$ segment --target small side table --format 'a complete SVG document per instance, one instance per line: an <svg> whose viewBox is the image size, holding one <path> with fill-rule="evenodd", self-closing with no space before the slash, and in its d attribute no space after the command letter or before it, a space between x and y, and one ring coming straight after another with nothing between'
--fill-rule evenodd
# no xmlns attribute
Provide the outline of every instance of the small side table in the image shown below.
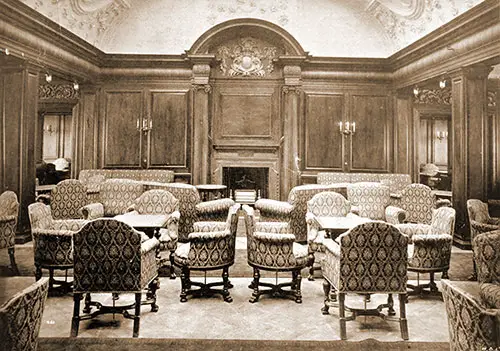
<svg viewBox="0 0 500 351"><path fill-rule="evenodd" d="M226 185L218 184L200 184L195 186L198 190L200 192L200 196L203 202L204 201L205 201L217 199L225 197L225 194L227 190L227 186Z"/></svg>

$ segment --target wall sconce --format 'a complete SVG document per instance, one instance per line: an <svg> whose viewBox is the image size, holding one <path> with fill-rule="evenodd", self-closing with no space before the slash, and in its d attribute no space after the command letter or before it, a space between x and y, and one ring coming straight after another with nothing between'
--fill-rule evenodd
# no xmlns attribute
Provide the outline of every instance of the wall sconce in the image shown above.
<svg viewBox="0 0 500 351"><path fill-rule="evenodd" d="M53 126L50 124L46 126L44 126L43 130L51 135L53 134L54 130Z"/></svg>
<svg viewBox="0 0 500 351"><path fill-rule="evenodd" d="M416 85L413 89L413 93L415 97L419 97L417 96L420 94L420 90Z"/></svg>
<svg viewBox="0 0 500 351"><path fill-rule="evenodd" d="M446 81L447 80L443 79L439 81L439 86L442 90L443 89L446 87Z"/></svg>
<svg viewBox="0 0 500 351"><path fill-rule="evenodd" d="M47 83L50 83L52 80L52 75L50 73L46 73L45 75L45 79Z"/></svg>
<svg viewBox="0 0 500 351"><path fill-rule="evenodd" d="M151 131L153 127L152 119L148 118L143 118L142 121L142 127L140 124L140 120L138 117L136 127L138 131L145 131L143 132Z"/></svg>
<svg viewBox="0 0 500 351"><path fill-rule="evenodd" d="M338 123L339 127L339 131L340 133L345 135L354 134L356 130L356 124L355 122L349 123L351 122L347 122L343 123L342 121Z"/></svg>
<svg viewBox="0 0 500 351"><path fill-rule="evenodd" d="M78 91L79 90L79 86L78 82L75 81L73 84L73 87L75 91Z"/></svg>
<svg viewBox="0 0 500 351"><path fill-rule="evenodd" d="M437 131L436 134L436 138L440 141L441 141L448 138L448 132L446 131Z"/></svg>
<svg viewBox="0 0 500 351"><path fill-rule="evenodd" d="M6 48L2 51L6 54L4 55L10 55L10 50L7 48Z"/></svg>

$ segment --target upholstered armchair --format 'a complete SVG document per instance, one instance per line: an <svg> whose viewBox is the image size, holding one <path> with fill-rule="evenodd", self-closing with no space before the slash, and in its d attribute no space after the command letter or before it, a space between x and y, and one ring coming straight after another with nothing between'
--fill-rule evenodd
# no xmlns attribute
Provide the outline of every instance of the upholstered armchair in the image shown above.
<svg viewBox="0 0 500 351"><path fill-rule="evenodd" d="M400 232L395 226L381 221L374 221L361 224L340 236L334 241L330 239L325 240L325 257L322 261L322 268L324 279L325 305L322 310L323 314L328 314L330 299L330 295L332 291L338 294L341 339L346 340L346 321L353 320L359 315L372 315L386 317L382 312L386 307L389 315L395 315L392 294L398 294L400 312L399 319L401 335L404 340L408 340L408 332L405 307L406 301L407 266L407 255L408 237ZM389 294L387 304L380 305L372 309L357 309L345 307L345 297L346 293L367 294ZM353 312L349 317L345 315L346 310Z"/></svg>
<svg viewBox="0 0 500 351"><path fill-rule="evenodd" d="M406 211L406 222L417 223L430 224L432 220L432 210L440 206L442 204L436 200L437 198L431 188L426 185L417 183L409 184L402 190L399 198L393 200L391 204Z"/></svg>
<svg viewBox="0 0 500 351"><path fill-rule="evenodd" d="M113 313L121 313L126 318L133 319L133 337L138 337L140 324L141 304L150 304L152 312L159 311L156 302L156 291L159 287L156 250L159 245L158 239L152 238L143 242L141 233L121 221L109 218L103 218L91 221L74 234L74 309L71 328L71 337L77 337L80 321L94 318L100 314ZM116 306L103 306L100 302L92 301L91 293L135 293L135 300L132 304ZM84 314L80 316L80 302L85 293ZM147 289L146 300L142 301L142 291ZM133 316L128 312L131 308L134 312ZM93 307L97 309L93 312L91 311Z"/></svg>
<svg viewBox="0 0 500 351"><path fill-rule="evenodd" d="M391 200L389 187L380 183L370 182L351 183L347 187L347 197L351 204L351 211L359 216L376 220L382 220L392 224L402 223L406 217L406 211L400 208L394 206L390 206Z"/></svg>
<svg viewBox="0 0 500 351"><path fill-rule="evenodd" d="M56 220L52 218L50 206L38 202L28 205L28 214L30 219L33 242L35 273L36 280L39 280L42 276L42 268L49 270L49 290L53 289L55 284L59 285L64 291L68 290L71 286L71 282L67 282L67 275L65 281L59 281L54 279L54 270L67 270L73 267L73 234L81 228L88 221L81 219Z"/></svg>
<svg viewBox="0 0 500 351"><path fill-rule="evenodd" d="M233 302L229 290L232 286L229 280L229 267L234 264L236 234L238 222L238 216L239 204L234 204L228 209L226 221L207 221L195 222L193 226L194 232L190 233L188 237L189 242L180 244L174 255L174 262L181 270L181 287L180 302L186 302L188 295L195 296L207 296L215 294L221 294L225 302ZM191 280L190 271L204 271L206 281L206 272L212 270L217 270L222 268L222 282L203 283ZM214 287L222 284L222 289L214 289ZM192 286L199 287L192 290Z"/></svg>
<svg viewBox="0 0 500 351"><path fill-rule="evenodd" d="M198 191L195 186L189 184L177 183L161 184L161 189L166 190L173 194L175 198L179 200L179 205L180 217L178 229L178 242L188 242L188 235L194 231L193 224L198 221L226 221L228 210L235 204L232 199L226 198L202 202Z"/></svg>
<svg viewBox="0 0 500 351"><path fill-rule="evenodd" d="M442 272L442 279L448 279L448 269L449 269L455 222L456 212L452 207L443 207L433 210L433 214L431 224L411 223L401 224L395 225L399 230L410 238L409 253L409 259L408 270L418 273L418 280L417 285L408 284L408 287L413 290L408 294L420 294L424 292L426 288L430 288L430 292L437 293L438 289L434 280L434 274L437 272ZM428 284L420 284L419 279L420 273L430 273L430 279Z"/></svg>
<svg viewBox="0 0 500 351"><path fill-rule="evenodd" d="M249 264L253 269L253 280L249 287L253 290L252 296L249 301L252 303L257 302L262 295L269 295L272 297L291 297L297 303L302 303L301 284L301 270L308 265L310 260L307 245L297 243L295 235L291 233L287 224L263 222L257 224L255 217L253 208L247 205L243 206L247 236L247 259ZM278 272L292 272L292 282L287 282L274 284L260 281L260 270L275 272L277 281L277 276ZM260 289L264 287L269 289Z"/></svg>
<svg viewBox="0 0 500 351"><path fill-rule="evenodd" d="M133 203L144 191L144 185L141 183L133 180L123 179L108 179L101 184L99 193L100 201L99 203L92 203L85 206L82 209L83 218L90 220L105 217L111 217L125 213Z"/></svg>
<svg viewBox="0 0 500 351"><path fill-rule="evenodd" d="M54 219L77 219L82 218L83 215L81 210L87 203L87 188L81 181L74 179L68 179L60 182L52 189L50 203L52 215Z"/></svg>
<svg viewBox="0 0 500 351"><path fill-rule="evenodd" d="M490 217L488 209L488 204L478 199L468 199L467 202L467 209L470 228L471 242L473 241L475 237L482 233L483 233L500 229L500 218ZM473 265L473 274L471 278L473 280L477 280L476 263L474 260Z"/></svg>
<svg viewBox="0 0 500 351"><path fill-rule="evenodd" d="M15 237L19 208L19 204L16 193L12 191L5 191L0 196L0 248L7 248L10 259L11 267L12 270L15 275L19 274L18 268L15 261Z"/></svg>
<svg viewBox="0 0 500 351"><path fill-rule="evenodd" d="M170 263L170 275L171 279L175 279L175 275L173 261L173 255L177 247L178 231L178 225L180 217L179 206L179 202L169 191L158 189L146 191L134 201L134 202L128 209L126 215L147 214L163 214L169 216L165 228L160 228L159 233L160 248L159 257L159 266L162 267L168 259ZM168 252L168 256L164 257L164 252Z"/></svg>
<svg viewBox="0 0 500 351"><path fill-rule="evenodd" d="M297 242L307 243L307 225L305 217L307 210L307 202L315 195L321 192L326 191L344 192L345 188L334 185L306 184L294 187L289 191L288 201L281 201L269 199L258 199L255 204L255 209L259 211L260 217L260 221L267 222L271 221L276 222L288 222L291 233L295 235Z"/></svg>
<svg viewBox="0 0 500 351"><path fill-rule="evenodd" d="M3 350L36 350L38 345L38 336L41 325L44 308L48 292L48 279L44 278L39 280L15 295L0 307L0 334L1 346Z"/></svg>
<svg viewBox="0 0 500 351"><path fill-rule="evenodd" d="M476 350L497 350L500 346L500 230L497 230L477 235L472 242L477 269L477 282L465 281L465 282L442 280L442 287L448 320L451 350L461 351Z"/></svg>
<svg viewBox="0 0 500 351"><path fill-rule="evenodd" d="M311 258L308 280L314 280L313 274L314 275L316 256L323 257L325 250L323 244L326 232L320 228L315 218L320 216L341 217L347 216L351 211L351 204L344 196L339 193L330 191L325 191L314 195L307 203L307 207L306 220L308 232L308 247Z"/></svg>

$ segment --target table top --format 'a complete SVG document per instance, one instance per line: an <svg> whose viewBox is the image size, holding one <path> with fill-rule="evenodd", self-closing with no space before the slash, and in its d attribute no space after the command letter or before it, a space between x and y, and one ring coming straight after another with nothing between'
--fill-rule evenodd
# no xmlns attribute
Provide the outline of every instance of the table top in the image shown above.
<svg viewBox="0 0 500 351"><path fill-rule="evenodd" d="M372 219L361 217L356 217L352 216L348 217L341 217L323 216L319 216L314 218L322 229L327 230L348 230L353 228L358 225L363 223L370 222Z"/></svg>
<svg viewBox="0 0 500 351"><path fill-rule="evenodd" d="M118 215L114 217L114 218L127 224L135 228L160 228L164 227L168 219L168 215L159 214L155 215L151 214L124 214L122 215Z"/></svg>
<svg viewBox="0 0 500 351"><path fill-rule="evenodd" d="M195 186L198 190L206 190L204 191L213 190L224 190L228 187L226 185L218 184L200 184Z"/></svg>

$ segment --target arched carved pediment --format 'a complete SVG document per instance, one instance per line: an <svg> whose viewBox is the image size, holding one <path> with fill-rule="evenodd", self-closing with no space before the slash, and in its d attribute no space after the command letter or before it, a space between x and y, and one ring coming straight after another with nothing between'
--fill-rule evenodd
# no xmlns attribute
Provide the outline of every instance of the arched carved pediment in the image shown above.
<svg viewBox="0 0 500 351"><path fill-rule="evenodd" d="M263 20L255 19L236 19L227 21L213 27L202 35L198 39L187 52L188 55L216 54L219 48L233 41L237 41L249 37L258 42L260 41L268 43L268 47L275 47L277 51L282 55L293 56L306 56L307 54L293 36L280 27L272 23Z"/></svg>

